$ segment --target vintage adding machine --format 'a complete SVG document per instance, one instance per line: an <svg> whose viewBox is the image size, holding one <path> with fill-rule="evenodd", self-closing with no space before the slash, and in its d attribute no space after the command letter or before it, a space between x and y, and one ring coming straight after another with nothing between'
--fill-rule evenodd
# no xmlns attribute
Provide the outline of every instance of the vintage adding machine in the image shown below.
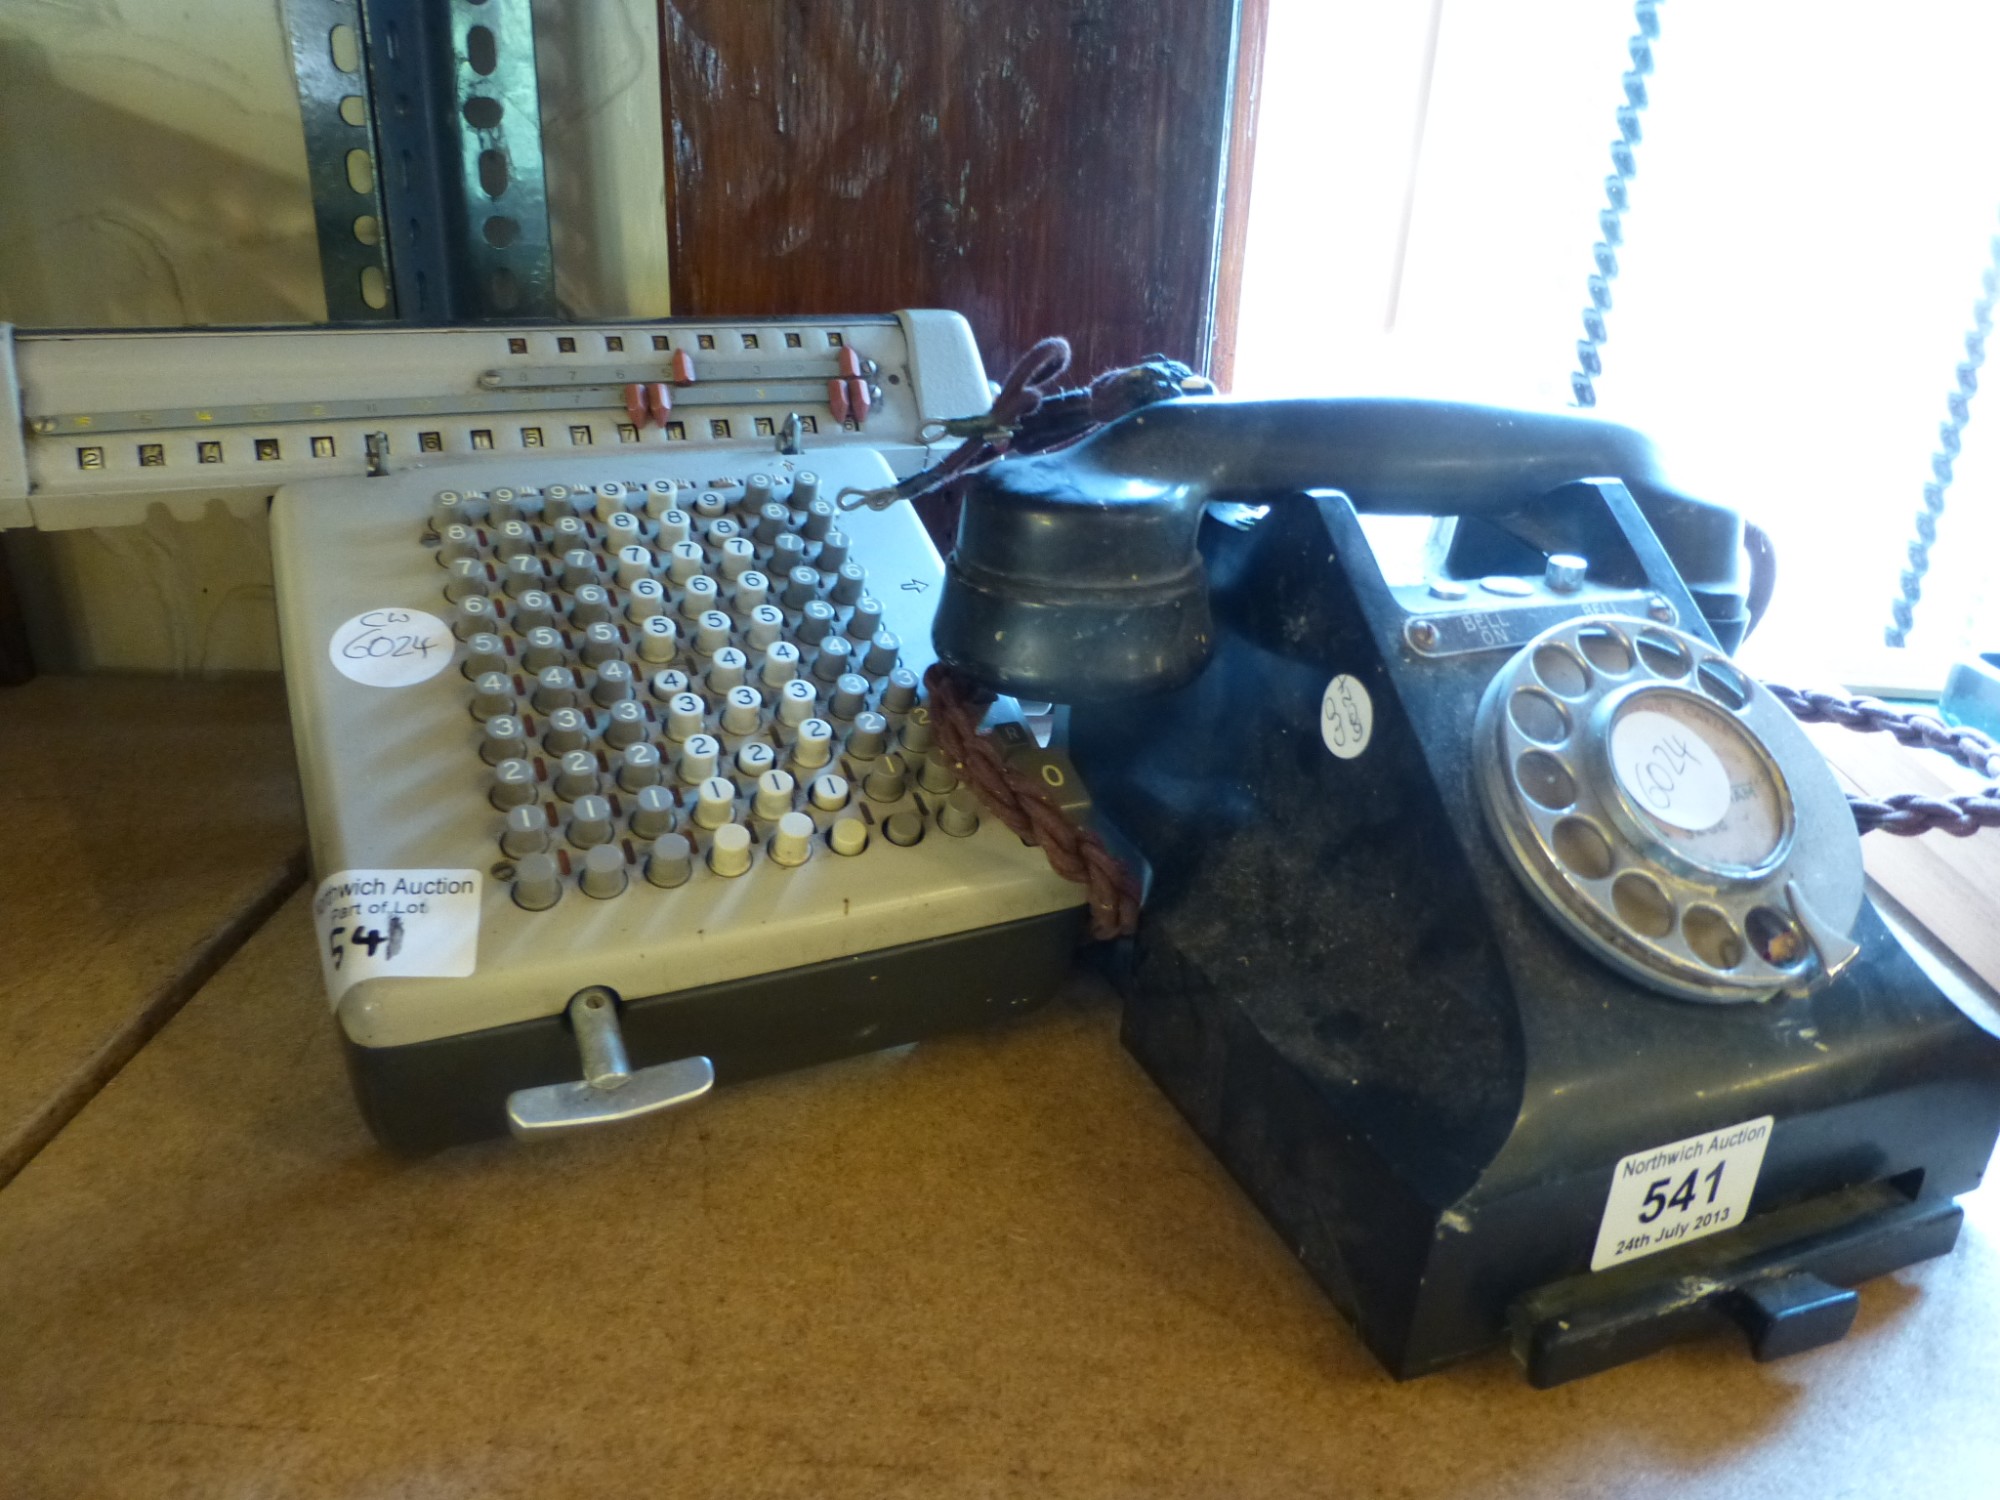
<svg viewBox="0 0 2000 1500"><path fill-rule="evenodd" d="M1083 894L986 812L934 745L922 688L942 565L913 512L840 509L843 491L879 489L926 463L925 425L986 407L989 389L968 327L956 314L916 311L889 317L0 337L0 371L25 420L0 438L0 524L91 525L137 520L156 501L188 514L216 501L270 514L280 632L310 832L320 961L362 1113L383 1143L412 1153L495 1135L543 1136L630 1120L696 1098L714 1084L885 1047L1014 1014L1043 1000L1066 971L1083 926ZM1009 703L991 721L1026 766L1050 763Z"/></svg>

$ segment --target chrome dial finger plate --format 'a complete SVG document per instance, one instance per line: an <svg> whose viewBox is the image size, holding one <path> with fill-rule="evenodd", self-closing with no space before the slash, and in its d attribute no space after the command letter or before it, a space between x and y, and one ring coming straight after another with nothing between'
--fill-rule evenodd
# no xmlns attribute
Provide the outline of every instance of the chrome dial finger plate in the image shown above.
<svg viewBox="0 0 2000 1500"><path fill-rule="evenodd" d="M1864 892L1858 836L1839 785L1803 731L1775 698L1709 643L1647 620L1585 616L1557 625L1523 646L1488 685L1475 726L1475 773L1489 826L1534 897L1590 950L1651 988L1686 1000L1742 1003L1809 988L1824 977L1812 933L1851 928Z"/></svg>

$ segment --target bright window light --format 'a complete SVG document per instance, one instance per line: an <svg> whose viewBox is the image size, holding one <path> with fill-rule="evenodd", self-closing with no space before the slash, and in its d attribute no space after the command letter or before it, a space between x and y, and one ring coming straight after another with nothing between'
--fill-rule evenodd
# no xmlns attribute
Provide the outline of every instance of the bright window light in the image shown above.
<svg viewBox="0 0 2000 1500"><path fill-rule="evenodd" d="M1651 433L1680 483L1758 520L1777 541L1781 583L1770 616L1744 653L1750 666L1832 663L1851 677L1880 657L1902 568L2000 219L2000 130L1993 129L1990 59L2000 53L2000 8L1985 0L1929 0L1889 9L1773 1L1755 6L1664 0L1597 387L1598 412ZM1552 0L1530 7L1272 1L1236 363L1237 392L1429 394L1567 407L1635 15L1630 4ZM1992 520L2000 491L2000 394L1974 399L1910 639L1912 667L2000 646L2000 585L1990 585Z"/></svg>

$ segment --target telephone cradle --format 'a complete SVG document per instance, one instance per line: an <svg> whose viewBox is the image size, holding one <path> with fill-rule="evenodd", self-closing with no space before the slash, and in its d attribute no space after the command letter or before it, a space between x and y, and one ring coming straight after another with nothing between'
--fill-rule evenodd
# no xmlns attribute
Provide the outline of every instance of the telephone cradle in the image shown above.
<svg viewBox="0 0 2000 1500"><path fill-rule="evenodd" d="M1130 417L1067 452L996 465L970 488L937 627L939 656L1003 689L1071 702L1070 749L1103 818L1151 867L1144 920L1119 962L1124 1041L1390 1371L1411 1378L1502 1343L1544 1387L1604 1369L1717 1325L1739 1324L1761 1360L1839 1339L1854 1319L1857 1282L1950 1249L2000 1133L2000 1040L1920 969L1864 897L1858 834L1833 775L1788 713L1722 651L1746 625L1736 517L1671 490L1638 435L1603 423L1427 402L1179 402ZM1456 518L1412 548L1391 512Z"/></svg>

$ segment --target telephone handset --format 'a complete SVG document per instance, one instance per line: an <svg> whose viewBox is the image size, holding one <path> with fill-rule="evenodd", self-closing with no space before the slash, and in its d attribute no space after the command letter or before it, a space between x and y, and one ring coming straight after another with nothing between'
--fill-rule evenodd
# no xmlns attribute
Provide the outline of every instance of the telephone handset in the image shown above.
<svg viewBox="0 0 2000 1500"><path fill-rule="evenodd" d="M1858 834L1834 776L1781 704L1729 660L1751 612L1737 516L1671 487L1643 436L1594 420L1420 401L1173 401L1142 409L1068 449L996 463L970 480L933 632L939 659L1008 693L1069 704L1069 747L1103 821L1149 868L1145 915L1123 964L1124 1039L1395 1373L1414 1376L1504 1338L1543 1385L1607 1367L1723 1317L1741 1322L1761 1358L1839 1338L1854 1315L1853 1282L1946 1249L2000 1130L2000 1045L1929 981L1864 900ZM1643 1203L1648 1161L1707 1151L1741 1197ZM1381 514L1457 516L1452 537L1409 561L1392 549Z"/></svg>
<svg viewBox="0 0 2000 1500"><path fill-rule="evenodd" d="M1031 699L1074 703L1160 690L1189 680L1206 660L1208 607L1195 536L1210 501L1255 502L1338 488L1361 513L1470 517L1542 554L1585 553L1591 578L1630 586L1642 580L1644 563L1613 518L1567 501L1564 485L1608 474L1621 479L1712 631L1727 648L1739 644L1747 621L1747 585L1738 578L1743 526L1737 513L1672 487L1647 439L1632 429L1590 418L1430 401L1351 398L1258 401L1180 400L1150 406L1059 452L1001 463L983 471L969 486L934 632L949 661L992 685Z"/></svg>

